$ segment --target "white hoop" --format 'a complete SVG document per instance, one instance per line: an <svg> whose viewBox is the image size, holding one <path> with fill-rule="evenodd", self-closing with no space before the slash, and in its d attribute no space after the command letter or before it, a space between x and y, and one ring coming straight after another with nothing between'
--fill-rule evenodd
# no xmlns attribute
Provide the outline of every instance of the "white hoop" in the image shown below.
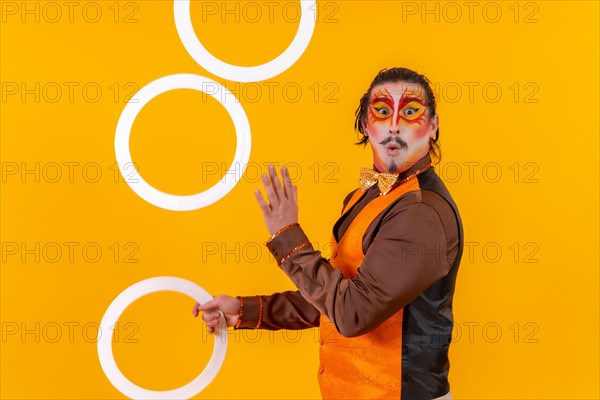
<svg viewBox="0 0 600 400"><path fill-rule="evenodd" d="M154 391L142 388L129 381L119 369L115 361L112 351L112 328L126 308L134 301L148 294L161 291L173 291L185 294L202 304L212 299L209 293L195 283L176 277L154 277L136 283L125 290L115 298L106 311L100 325L99 335L97 346L100 363L107 378L122 394L135 399L188 399L194 396L204 389L216 376L224 361L227 345L226 323L222 318L220 325L216 328L214 349L211 357L207 365L200 375L186 385L176 389L165 391Z"/></svg>
<svg viewBox="0 0 600 400"><path fill-rule="evenodd" d="M237 177L243 175L249 159L251 144L251 136L249 123L245 111L233 93L220 84L208 78L199 75L187 74L176 74L163 77L149 83L137 92L123 110L116 127L115 144L115 150L117 163L123 177L131 175L129 167L133 167L136 179L124 179L135 193L148 202L158 207L175 211L188 211L197 209L210 205L225 196L237 183ZM169 194L159 191L146 182L139 174L132 161L129 143L131 129L136 118L140 111L150 100L163 93L175 89L192 89L209 94L218 101L222 103L232 119L235 128L237 140L233 163L223 178L212 187L202 192L193 195L183 196Z"/></svg>
<svg viewBox="0 0 600 400"><path fill-rule="evenodd" d="M193 59L201 66L213 74L228 80L242 82L255 82L265 80L280 74L293 65L302 55L306 49L313 35L317 13L316 0L300 0L301 10L301 15L298 30L293 40L285 51L273 60L261 65L250 67L244 67L228 64L213 56L201 43L195 34L190 15L190 0L174 0L174 14L176 27L180 38L184 46Z"/></svg>

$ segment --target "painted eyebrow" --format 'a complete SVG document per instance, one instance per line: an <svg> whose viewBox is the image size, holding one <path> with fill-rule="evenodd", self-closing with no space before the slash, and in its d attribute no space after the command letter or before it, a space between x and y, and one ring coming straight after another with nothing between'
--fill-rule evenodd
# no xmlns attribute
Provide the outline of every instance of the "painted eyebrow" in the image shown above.
<svg viewBox="0 0 600 400"><path fill-rule="evenodd" d="M374 93L373 94L373 98L378 98L382 97L392 99L392 97L390 93L385 89L381 89Z"/></svg>
<svg viewBox="0 0 600 400"><path fill-rule="evenodd" d="M412 101L415 101L419 103L424 106L425 106L422 99L417 97L412 96L409 96L401 98L400 102L404 105Z"/></svg>
<svg viewBox="0 0 600 400"><path fill-rule="evenodd" d="M376 102L383 102L389 105L393 105L393 100L391 97L383 96L376 96L372 98L370 102L372 104Z"/></svg>

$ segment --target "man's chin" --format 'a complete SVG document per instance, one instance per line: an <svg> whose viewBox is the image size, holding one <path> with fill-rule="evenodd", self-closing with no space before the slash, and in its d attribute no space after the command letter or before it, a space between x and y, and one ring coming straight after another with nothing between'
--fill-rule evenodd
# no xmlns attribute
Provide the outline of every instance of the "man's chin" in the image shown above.
<svg viewBox="0 0 600 400"><path fill-rule="evenodd" d="M386 165L387 171L385 172L395 173L399 173L406 169L407 169L404 158L399 157L395 157L387 160Z"/></svg>

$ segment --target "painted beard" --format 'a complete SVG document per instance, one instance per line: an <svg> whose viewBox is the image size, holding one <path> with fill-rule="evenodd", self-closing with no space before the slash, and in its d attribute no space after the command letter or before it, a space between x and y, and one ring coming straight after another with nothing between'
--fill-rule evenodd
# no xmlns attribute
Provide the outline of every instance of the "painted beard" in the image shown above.
<svg viewBox="0 0 600 400"><path fill-rule="evenodd" d="M392 172L392 173L398 169L398 164L397 166L393 158L393 157L397 156L401 150L408 150L408 144L398 136L392 137L394 136L390 136L385 139L379 142L379 144L385 146L386 150L385 150L387 155L392 158L388 168L388 172Z"/></svg>

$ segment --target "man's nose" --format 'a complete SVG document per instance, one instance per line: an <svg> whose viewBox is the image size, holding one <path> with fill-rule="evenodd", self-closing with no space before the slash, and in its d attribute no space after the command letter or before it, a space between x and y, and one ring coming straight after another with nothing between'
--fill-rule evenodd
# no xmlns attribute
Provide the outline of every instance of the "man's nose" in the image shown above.
<svg viewBox="0 0 600 400"><path fill-rule="evenodd" d="M398 125L394 123L392 123L389 128L389 133L392 134L400 134L400 129Z"/></svg>
<svg viewBox="0 0 600 400"><path fill-rule="evenodd" d="M391 119L389 129L389 133L392 134L396 134L396 135L400 133L400 128L397 120L394 115Z"/></svg>

